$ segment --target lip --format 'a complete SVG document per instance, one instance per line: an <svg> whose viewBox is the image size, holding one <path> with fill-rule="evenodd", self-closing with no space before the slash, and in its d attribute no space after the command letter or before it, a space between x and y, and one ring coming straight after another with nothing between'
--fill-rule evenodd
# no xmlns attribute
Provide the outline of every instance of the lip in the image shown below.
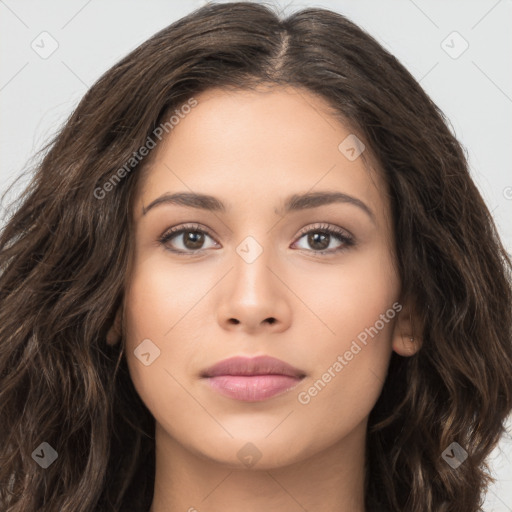
<svg viewBox="0 0 512 512"><path fill-rule="evenodd" d="M202 372L201 377L205 379L213 390L225 396L242 401L262 401L290 390L298 384L306 375L303 371L281 360L268 356L246 357L236 356L223 360Z"/></svg>

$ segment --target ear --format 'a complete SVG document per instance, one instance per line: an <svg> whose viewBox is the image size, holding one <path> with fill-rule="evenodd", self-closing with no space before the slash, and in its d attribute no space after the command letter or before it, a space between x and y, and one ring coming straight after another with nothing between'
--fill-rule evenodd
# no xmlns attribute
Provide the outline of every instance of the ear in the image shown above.
<svg viewBox="0 0 512 512"><path fill-rule="evenodd" d="M423 341L422 335L423 329L418 316L408 302L402 308L399 313L395 323L392 338L392 349L398 354L405 357L409 357L415 354L421 348Z"/></svg>
<svg viewBox="0 0 512 512"><path fill-rule="evenodd" d="M116 313L114 321L107 334L106 340L108 345L112 346L116 344L120 341L122 334L122 327L121 323L122 311L122 307L119 307Z"/></svg>

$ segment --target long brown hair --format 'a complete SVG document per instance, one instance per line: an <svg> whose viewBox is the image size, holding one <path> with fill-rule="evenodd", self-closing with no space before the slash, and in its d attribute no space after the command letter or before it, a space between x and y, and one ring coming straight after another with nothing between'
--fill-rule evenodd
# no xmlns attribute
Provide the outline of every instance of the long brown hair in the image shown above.
<svg viewBox="0 0 512 512"><path fill-rule="evenodd" d="M136 186L149 158L131 161L159 125L194 96L211 87L250 88L262 83L300 87L324 97L340 119L350 124L374 156L389 187L403 300L411 300L421 319L423 348L408 359L393 353L384 389L370 416L367 439L366 496L368 511L378 504L392 512L477 512L489 479L485 459L498 442L512 404L512 313L511 262L499 239L493 220L468 172L465 152L447 126L447 119L398 60L348 18L328 10L310 7L282 18L269 6L246 2L206 5L158 32L105 73L86 94L57 136L43 150L32 180L12 208L0 238L0 509L8 512L51 511L66 512L148 510L152 499L154 479L154 420L132 386L122 345L109 346L104 341L122 300L133 233L130 211ZM456 441L469 456L456 470L447 463L442 453ZM47 442L59 456L45 469L35 462L34 450L47 450Z"/></svg>

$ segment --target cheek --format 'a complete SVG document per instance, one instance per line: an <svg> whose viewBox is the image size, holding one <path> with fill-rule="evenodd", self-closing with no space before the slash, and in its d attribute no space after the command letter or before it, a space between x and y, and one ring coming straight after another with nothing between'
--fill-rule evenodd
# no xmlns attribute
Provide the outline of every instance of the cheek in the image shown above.
<svg viewBox="0 0 512 512"><path fill-rule="evenodd" d="M302 389L305 393L299 401L317 412L320 418L331 409L340 420L350 411L354 418L362 419L369 413L378 397L383 386L391 353L393 329L401 305L397 302L399 295L399 282L390 258L383 252L372 254L356 255L334 271L332 267L316 273L314 280L310 277L304 281L304 286L300 292L317 317L322 322L315 322L315 330L309 330L309 336L302 338L304 354L309 350L313 364L313 371L308 383ZM310 345L314 338L314 352Z"/></svg>
<svg viewBox="0 0 512 512"><path fill-rule="evenodd" d="M158 258L149 258L135 266L125 298L125 341L127 361L132 381L140 397L156 418L169 416L176 410L184 411L190 401L186 399L186 390L189 384L187 370L200 351L200 334L203 330L201 323L205 319L199 313L200 308L194 307L208 289L208 284L204 282L190 284L191 274L173 271Z"/></svg>
<svg viewBox="0 0 512 512"><path fill-rule="evenodd" d="M194 346L196 340L202 326L196 322L201 321L201 317L197 314L201 307L200 302L206 295L218 276L207 276L193 265L186 265L182 267L170 264L164 255L158 255L143 260L135 267L125 299L126 305L126 323L127 337L133 342L154 336L156 342L179 353L181 348ZM186 339L186 343L179 343L180 338ZM173 340L172 346L168 343Z"/></svg>
<svg viewBox="0 0 512 512"><path fill-rule="evenodd" d="M325 342L326 347L339 348L379 321L378 330L388 334L390 321L383 325L379 318L398 300L400 289L399 280L394 269L392 257L384 249L348 253L340 265L316 265L313 272L312 267L299 269L294 275L290 274L286 277L289 281L293 279L294 290L313 315L309 324ZM396 315L391 310L391 321Z"/></svg>

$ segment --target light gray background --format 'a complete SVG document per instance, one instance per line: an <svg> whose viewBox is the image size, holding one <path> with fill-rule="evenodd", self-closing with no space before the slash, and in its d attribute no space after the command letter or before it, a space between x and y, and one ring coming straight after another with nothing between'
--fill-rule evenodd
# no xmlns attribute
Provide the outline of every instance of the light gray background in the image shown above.
<svg viewBox="0 0 512 512"><path fill-rule="evenodd" d="M364 28L397 57L410 71L450 120L454 133L467 150L472 175L493 215L507 250L512 254L512 174L511 169L512 113L512 1L376 0L275 1L286 14L304 7L326 7L344 14ZM130 51L156 32L205 3L197 0L53 0L44 2L33 0L0 0L0 195L30 162L30 157L57 132L83 95L99 76ZM489 459L492 471L497 481L489 490L484 508L485 512L512 512L512 420L507 433ZM53 54L47 56L53 45L59 45Z"/></svg>

